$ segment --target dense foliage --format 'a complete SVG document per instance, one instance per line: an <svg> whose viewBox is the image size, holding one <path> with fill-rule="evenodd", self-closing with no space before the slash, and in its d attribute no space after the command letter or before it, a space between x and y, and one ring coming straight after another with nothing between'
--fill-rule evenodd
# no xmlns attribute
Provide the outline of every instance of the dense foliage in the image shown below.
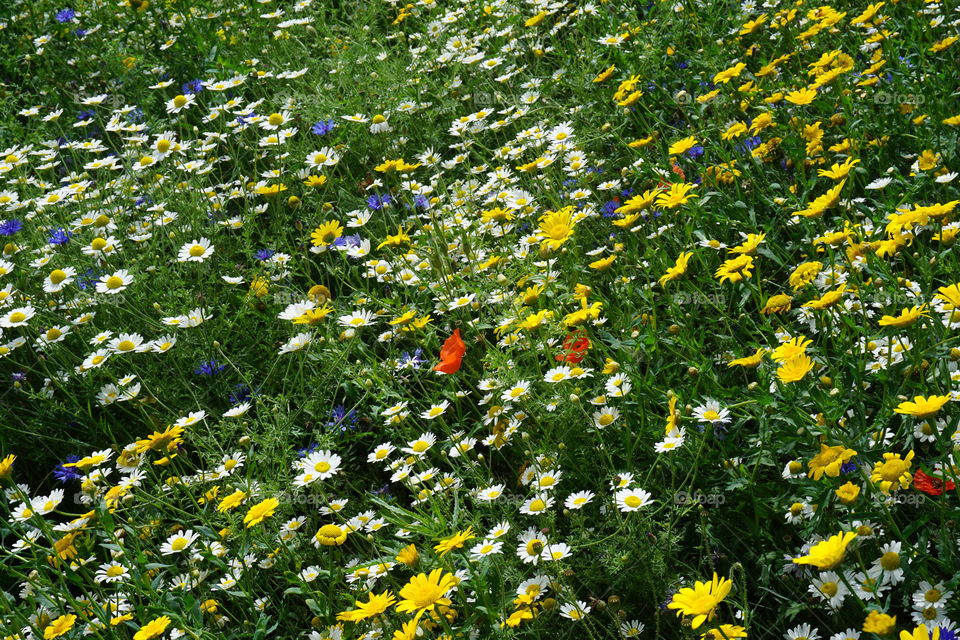
<svg viewBox="0 0 960 640"><path fill-rule="evenodd" d="M527 638L956 638L960 448L960 259L957 254L960 11L942 2L655 2L235 0L92 0L67 6L43 0L11 0L0 8L0 582L0 638L307 638L311 640Z"/></svg>

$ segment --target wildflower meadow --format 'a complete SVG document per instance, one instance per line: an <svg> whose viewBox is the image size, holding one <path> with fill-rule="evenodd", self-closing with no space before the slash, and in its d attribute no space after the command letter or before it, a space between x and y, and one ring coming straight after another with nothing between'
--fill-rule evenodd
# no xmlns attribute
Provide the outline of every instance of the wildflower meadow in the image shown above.
<svg viewBox="0 0 960 640"><path fill-rule="evenodd" d="M960 260L954 248L960 231L960 9L953 1L650 0L5 0L0 15L0 639L376 640L605 639L957 640L960 623Z"/></svg>

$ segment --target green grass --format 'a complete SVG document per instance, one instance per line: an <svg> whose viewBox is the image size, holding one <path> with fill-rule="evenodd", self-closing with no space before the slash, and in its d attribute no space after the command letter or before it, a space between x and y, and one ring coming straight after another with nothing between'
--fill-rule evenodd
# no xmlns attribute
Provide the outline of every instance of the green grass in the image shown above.
<svg viewBox="0 0 960 640"><path fill-rule="evenodd" d="M947 638L958 614L957 467L960 298L954 245L958 135L957 12L939 3L738 4L734 3L346 3L158 2L67 7L43 1L11 5L0 18L0 311L0 559L0 637L407 638L415 625L424 638L567 638L667 637L842 638L911 634L923 620ZM399 603L355 622L341 619L373 593L415 599L416 576L438 570L459 578L420 615ZM683 594L714 575L731 581L730 592L693 607ZM462 362L449 376L434 371L458 328L465 344ZM840 558L825 558L814 545L850 530L857 534ZM194 262L177 258L203 238L214 248ZM181 530L198 534L184 550L163 552ZM121 269L134 278L117 293L101 289ZM459 533L468 539L447 554L433 547ZM314 230L333 221L341 226L323 242ZM110 562L125 568L116 582L102 579ZM307 166L319 150L337 163ZM934 403L927 411L906 404L920 396ZM735 365L762 349L757 366ZM795 91L817 89L806 105ZM410 544L417 562L397 555Z"/></svg>

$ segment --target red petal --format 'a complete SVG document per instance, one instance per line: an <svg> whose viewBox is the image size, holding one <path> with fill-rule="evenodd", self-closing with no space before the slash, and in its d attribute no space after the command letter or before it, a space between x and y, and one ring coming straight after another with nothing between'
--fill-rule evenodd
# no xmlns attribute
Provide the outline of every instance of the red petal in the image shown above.
<svg viewBox="0 0 960 640"><path fill-rule="evenodd" d="M440 362L433 370L448 374L452 374L458 371L462 363L462 359L466 350L465 344L462 339L458 327L453 333L444 343L441 348L440 355Z"/></svg>

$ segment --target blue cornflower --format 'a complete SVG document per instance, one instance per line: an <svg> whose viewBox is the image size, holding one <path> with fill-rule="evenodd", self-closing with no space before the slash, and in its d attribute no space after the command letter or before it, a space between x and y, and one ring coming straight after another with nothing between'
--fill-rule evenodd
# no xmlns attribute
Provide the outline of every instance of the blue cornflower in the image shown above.
<svg viewBox="0 0 960 640"><path fill-rule="evenodd" d="M697 144L692 147L686 151L686 155L692 159L696 160L703 156L705 150L703 146L699 144Z"/></svg>
<svg viewBox="0 0 960 640"><path fill-rule="evenodd" d="M345 249L349 249L360 246L362 242L362 236L358 234L341 236L333 241L333 246Z"/></svg>
<svg viewBox="0 0 960 640"><path fill-rule="evenodd" d="M254 258L260 261L264 261L268 260L274 256L276 250L270 249L260 249L254 253Z"/></svg>
<svg viewBox="0 0 960 640"><path fill-rule="evenodd" d="M0 222L0 235L5 236L11 236L23 229L23 223L18 219L11 219Z"/></svg>
<svg viewBox="0 0 960 640"><path fill-rule="evenodd" d="M419 194L414 197L414 208L425 209L429 208L430 203L428 198L421 194Z"/></svg>
<svg viewBox="0 0 960 640"><path fill-rule="evenodd" d="M77 471L75 467L65 467L63 464L75 462L81 459L81 457L76 455L68 455L66 458L65 463L62 463L55 468L53 473L56 479L62 483L81 478L82 474Z"/></svg>
<svg viewBox="0 0 960 640"><path fill-rule="evenodd" d="M423 355L423 350L420 348L416 348L412 354L406 351L401 354L398 360L397 368L402 369L410 368L411 369L419 369L426 361Z"/></svg>
<svg viewBox="0 0 960 640"><path fill-rule="evenodd" d="M321 136L331 132L336 127L336 123L333 118L326 120L321 120L312 125L311 132Z"/></svg>
<svg viewBox="0 0 960 640"><path fill-rule="evenodd" d="M736 145L736 149L742 153L747 153L751 151L761 144L761 138L758 136L753 136L745 139L743 142Z"/></svg>
<svg viewBox="0 0 960 640"><path fill-rule="evenodd" d="M88 34L88 30L81 28L77 29L73 31L74 36L81 38Z"/></svg>
<svg viewBox="0 0 960 640"><path fill-rule="evenodd" d="M344 405L336 405L331 411L331 419L324 425L334 427L339 426L342 433L356 426L358 421L358 417L355 410L347 411Z"/></svg>
<svg viewBox="0 0 960 640"><path fill-rule="evenodd" d="M205 376L214 376L220 373L226 369L226 365L222 365L215 358L208 361L201 361L194 371L195 374Z"/></svg>
<svg viewBox="0 0 960 640"><path fill-rule="evenodd" d="M368 197L367 202L369 207L374 210L378 211L387 206L389 206L392 201L392 197L388 194L381 195L376 193Z"/></svg>
<svg viewBox="0 0 960 640"><path fill-rule="evenodd" d="M228 402L233 405L248 401L254 396L256 395L256 391L251 389L248 385L241 383L234 386L234 389L228 397Z"/></svg>
<svg viewBox="0 0 960 640"><path fill-rule="evenodd" d="M683 61L676 63L676 68L682 70L687 69L688 67L688 62L686 61Z"/></svg>
<svg viewBox="0 0 960 640"><path fill-rule="evenodd" d="M940 635L939 633L940 640L958 640L958 636L956 631L950 629L944 626L939 627Z"/></svg>
<svg viewBox="0 0 960 640"><path fill-rule="evenodd" d="M65 9L61 10L55 14L55 20L60 23L64 23L72 21L76 16L76 12L70 8Z"/></svg>
<svg viewBox="0 0 960 640"><path fill-rule="evenodd" d="M82 274L78 276L75 282L80 290L85 290L94 286L99 277L98 273L93 268L88 269Z"/></svg>
<svg viewBox="0 0 960 640"><path fill-rule="evenodd" d="M615 213L615 210L621 206L621 203L615 200L610 200L602 205L602 213L603 217L611 218L614 217L619 217L619 214Z"/></svg>
<svg viewBox="0 0 960 640"><path fill-rule="evenodd" d="M58 228L51 230L48 239L48 243L55 245L62 245L67 243L73 234L65 229L63 228Z"/></svg>
<svg viewBox="0 0 960 640"><path fill-rule="evenodd" d="M95 117L96 113L94 110L87 109L89 110L82 110L78 113L76 117L77 121L81 121L91 119Z"/></svg>
<svg viewBox="0 0 960 640"><path fill-rule="evenodd" d="M855 457L843 463L840 468L840 472L844 474L851 473L855 473L862 464L858 457Z"/></svg>
<svg viewBox="0 0 960 640"><path fill-rule="evenodd" d="M306 447L297 449L297 455L300 460L305 457L319 448L319 444L315 442Z"/></svg>
<svg viewBox="0 0 960 640"><path fill-rule="evenodd" d="M11 380L14 382L25 382L27 379L27 374L24 372L15 372L11 374Z"/></svg>
<svg viewBox="0 0 960 640"><path fill-rule="evenodd" d="M182 87L184 94L197 94L203 90L203 85L202 80L196 79L183 84Z"/></svg>

